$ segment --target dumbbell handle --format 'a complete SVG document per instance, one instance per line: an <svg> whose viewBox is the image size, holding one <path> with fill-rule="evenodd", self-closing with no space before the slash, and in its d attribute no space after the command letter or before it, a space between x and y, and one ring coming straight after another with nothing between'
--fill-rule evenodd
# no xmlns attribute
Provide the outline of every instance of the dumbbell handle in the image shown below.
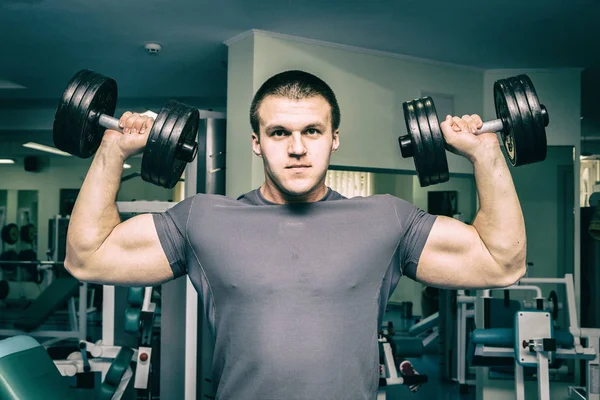
<svg viewBox="0 0 600 400"><path fill-rule="evenodd" d="M119 125L119 120L109 115L105 114L100 114L98 122L100 126L105 128L115 130L121 132L123 131ZM156 120L157 114L151 111L147 111L140 115L144 115L149 116Z"/></svg>
<svg viewBox="0 0 600 400"><path fill-rule="evenodd" d="M491 133L500 132L504 130L504 127L503 123L501 119L494 119L496 120L487 121L483 123L482 127L478 130L476 134L478 135L484 133Z"/></svg>

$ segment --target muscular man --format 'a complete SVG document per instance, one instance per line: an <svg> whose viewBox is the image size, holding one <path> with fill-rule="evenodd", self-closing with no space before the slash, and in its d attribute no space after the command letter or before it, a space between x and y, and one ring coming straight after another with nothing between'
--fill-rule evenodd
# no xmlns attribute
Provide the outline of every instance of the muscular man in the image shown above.
<svg viewBox="0 0 600 400"><path fill-rule="evenodd" d="M257 92L251 106L252 149L264 162L265 184L235 200L224 196L200 194L184 200L165 213L140 215L121 223L115 204L123 163L128 157L143 150L153 120L127 112L119 119L125 133L107 130L83 184L72 214L68 234L66 267L79 280L112 285L158 285L187 273L202 299L215 341L213 373L219 399L375 399L378 382L378 352L377 333L386 303L402 274L430 286L449 288L486 288L508 286L524 275L526 246L524 220L510 174L495 134L473 135L482 122L478 115L445 118L441 126L450 149L472 161L481 206L471 226L444 216L433 216L399 198L387 195L346 199L323 184L331 157L340 144L340 111L334 93L323 80L302 71L287 71L269 78Z"/></svg>

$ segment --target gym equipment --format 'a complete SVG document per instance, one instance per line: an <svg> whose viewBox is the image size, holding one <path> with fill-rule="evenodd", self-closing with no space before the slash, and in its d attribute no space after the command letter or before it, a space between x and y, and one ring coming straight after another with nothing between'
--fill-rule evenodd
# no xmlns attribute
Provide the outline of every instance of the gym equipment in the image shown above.
<svg viewBox="0 0 600 400"><path fill-rule="evenodd" d="M476 134L500 132L503 144L511 164L515 167L542 161L546 158L547 144L545 128L550 123L546 107L540 104L532 82L526 74L516 76L494 82L494 100L498 119L485 122ZM442 183L449 180L449 170L445 151L446 145L432 98L426 97L402 103L408 134L398 138L401 153L403 158L413 157L414 163L421 187Z"/></svg>
<svg viewBox="0 0 600 400"><path fill-rule="evenodd" d="M12 263L19 260L18 254L14 249L10 249L0 253L0 268L4 270L5 273L13 273L16 268L16 264Z"/></svg>
<svg viewBox="0 0 600 400"><path fill-rule="evenodd" d="M72 297L76 295L79 289L79 282L74 278L58 278L39 295L37 299L24 310L20 310L19 318L14 321L14 327L29 333L39 327L53 312L68 301Z"/></svg>
<svg viewBox="0 0 600 400"><path fill-rule="evenodd" d="M514 313L514 327L485 329L476 329L471 333L468 355L470 366L490 366L513 365L515 369L515 391L517 399L524 399L524 378L523 367L537 367L537 377L539 398L549 398L549 367L549 359L561 360L568 359L585 361L586 387L569 387L570 398L593 400L599 400L597 373L600 367L600 358L598 352L600 345L600 328L580 328L577 315L573 274L565 274L564 278L523 278L516 284L499 290L519 290L523 285L539 283L565 284L569 325L565 330L554 329L551 312L539 310L531 311L519 310ZM490 290L483 290L482 295L484 302L484 321L489 321L489 312ZM582 339L586 340L586 346L582 346ZM537 299L544 299L538 294ZM532 290L536 286L529 286Z"/></svg>
<svg viewBox="0 0 600 400"><path fill-rule="evenodd" d="M100 399L118 399L128 387L129 382L133 379L138 398L153 398L151 377L152 371L151 365L152 353L152 330L154 326L154 317L156 306L152 301L153 287L131 287L128 292L128 302L132 309L137 307L138 313L143 314L140 318L142 329L136 326L134 331L127 331L139 337L137 348L120 347L105 342L104 338L94 343L84 340L79 341L79 351L69 355L66 360L55 360L54 362L62 375L71 377L84 372L106 372L98 397ZM107 321L110 314L106 308L103 312L103 321ZM127 327L129 315L125 315L125 324ZM135 369L129 368L132 362L136 363ZM108 338L109 343L112 338Z"/></svg>
<svg viewBox="0 0 600 400"><path fill-rule="evenodd" d="M71 389L65 379L61 377L61 372L65 369L82 362L73 357L64 364L56 365L42 345L30 336L19 335L0 341L0 393L0 399L30 399L61 400L90 399L89 391L80 393ZM126 347L121 347L111 361L103 359L96 365L108 366L108 370L98 392L92 398L104 400L118 400L122 398L124 389L130 381L132 374L130 365L136 351Z"/></svg>
<svg viewBox="0 0 600 400"><path fill-rule="evenodd" d="M22 242L30 244L34 242L36 236L36 232L35 225L30 223L29 223L22 226L20 232L20 238Z"/></svg>
<svg viewBox="0 0 600 400"><path fill-rule="evenodd" d="M56 111L53 128L53 139L57 148L81 158L88 158L96 152L101 143L105 128L120 131L119 120L113 117L116 108L117 84L113 79L92 71L84 69L75 74L68 84ZM141 170L142 180L167 188L173 188L181 176L187 163L193 161L197 154L198 146L195 140L199 123L199 111L180 102L169 100L156 116L143 153Z"/></svg>
<svg viewBox="0 0 600 400"><path fill-rule="evenodd" d="M126 372L130 367L134 353L132 349L126 347L122 347L112 363L100 388L100 394L98 398L102 400L111 400L117 391Z"/></svg>
<svg viewBox="0 0 600 400"><path fill-rule="evenodd" d="M44 275L43 270L38 270L38 266L35 262L37 261L37 253L32 249L24 249L19 252L18 257L19 261L23 261L28 262L20 265L26 272L27 276L22 279L25 281L33 281L39 284L43 281Z"/></svg>
<svg viewBox="0 0 600 400"><path fill-rule="evenodd" d="M5 337L25 334L34 337L50 338L49 342L61 338L69 338L82 339L87 337L87 313L88 308L87 283L81 283L71 276L63 278L57 278L48 286L32 301L24 308L17 308L3 309L0 315L0 336ZM69 329L51 330L56 324L56 320L44 325L52 316L56 316L59 321L61 317L56 315L56 311L62 309L66 304L68 309L68 321ZM75 303L75 296L79 290L79 305ZM18 295L16 289L11 296ZM10 286L15 282L9 282ZM14 288L10 287L11 293Z"/></svg>
<svg viewBox="0 0 600 400"><path fill-rule="evenodd" d="M6 299L9 293L9 289L10 290L8 282L5 280L0 280L0 300L2 300Z"/></svg>
<svg viewBox="0 0 600 400"><path fill-rule="evenodd" d="M594 208L594 212L588 226L588 232L592 238L596 240L600 240L600 201Z"/></svg>
<svg viewBox="0 0 600 400"><path fill-rule="evenodd" d="M13 223L11 223L6 225L2 228L1 235L2 241L3 241L8 244L13 244L17 243L19 236L19 230L17 225Z"/></svg>
<svg viewBox="0 0 600 400"><path fill-rule="evenodd" d="M0 341L0 381L0 399L35 399L58 400L70 399L74 397L67 383L63 379L45 349L34 339L28 336L16 336Z"/></svg>
<svg viewBox="0 0 600 400"><path fill-rule="evenodd" d="M416 391L423 384L428 382L428 376L424 374L407 375L399 374L396 364L396 358L405 356L404 354L396 353L392 344L393 338L386 334L381 334L379 338L380 370L379 389L378 388L377 400L386 400L386 387L393 385L407 385L412 391Z"/></svg>
<svg viewBox="0 0 600 400"><path fill-rule="evenodd" d="M408 330L408 334L412 337L410 341L406 339L410 338L404 338L399 343L405 342L404 345L412 347L412 352L418 352L419 356L423 354L425 348L439 339L439 330L438 326L439 322L439 312L435 312L419 322L415 324ZM407 355L406 357L411 357Z"/></svg>

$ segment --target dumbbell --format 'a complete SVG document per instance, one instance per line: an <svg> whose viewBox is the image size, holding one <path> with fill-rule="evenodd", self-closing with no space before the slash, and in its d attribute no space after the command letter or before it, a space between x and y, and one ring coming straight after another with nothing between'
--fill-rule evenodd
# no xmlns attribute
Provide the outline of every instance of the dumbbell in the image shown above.
<svg viewBox="0 0 600 400"><path fill-rule="evenodd" d="M94 154L100 145L106 128L123 132L119 126L119 120L113 117L116 108L117 96L117 85L114 79L89 70L81 70L70 80L63 94L56 111L53 127L53 138L55 146L61 150L81 158L88 158ZM197 144L195 140L199 123L199 110L173 100L169 100L162 108L158 114L154 113L155 121L149 134L142 158L141 174L142 180L167 188L173 188L181 176L187 164L195 159L197 152Z"/></svg>
<svg viewBox="0 0 600 400"><path fill-rule="evenodd" d="M532 82L527 75L522 74L517 76L499 80L494 83L494 97L497 119L485 122L476 134L499 132L510 163L516 167L542 161L546 158L547 142L545 129L549 123L548 111L544 105L540 104ZM433 101L430 96L402 103L408 134L398 138L402 157L406 158L413 157L420 185L424 187L448 181L449 175L447 160L445 151L446 145Z"/></svg>

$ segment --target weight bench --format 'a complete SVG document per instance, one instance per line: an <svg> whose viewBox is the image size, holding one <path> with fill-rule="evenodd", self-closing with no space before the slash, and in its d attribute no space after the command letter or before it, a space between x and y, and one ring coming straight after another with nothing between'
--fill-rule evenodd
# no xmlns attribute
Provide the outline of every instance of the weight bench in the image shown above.
<svg viewBox="0 0 600 400"><path fill-rule="evenodd" d="M0 340L0 393L0 398L4 400L78 400L89 399L89 393L82 392L78 393L70 389L68 381L64 379L43 346L32 337L22 335ZM130 348L122 347L112 363L100 388L99 394L94 399L105 400L115 399L115 395L123 380L128 381L131 377L131 363L135 352Z"/></svg>

